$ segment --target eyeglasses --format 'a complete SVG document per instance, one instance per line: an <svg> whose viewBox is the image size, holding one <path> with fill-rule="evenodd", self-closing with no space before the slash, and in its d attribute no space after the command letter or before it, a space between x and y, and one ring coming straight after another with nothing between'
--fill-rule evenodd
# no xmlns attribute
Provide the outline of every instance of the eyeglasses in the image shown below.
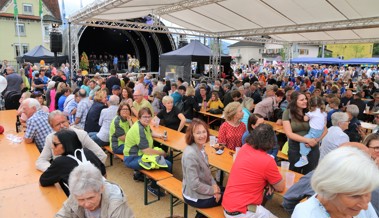
<svg viewBox="0 0 379 218"><path fill-rule="evenodd" d="M63 123L63 125L69 122L66 120L64 121L62 121L54 125L54 128L60 126L62 126Z"/></svg>
<svg viewBox="0 0 379 218"><path fill-rule="evenodd" d="M368 147L374 150L375 152L379 152L379 147Z"/></svg>
<svg viewBox="0 0 379 218"><path fill-rule="evenodd" d="M153 117L149 116L141 116L142 119L151 119Z"/></svg>

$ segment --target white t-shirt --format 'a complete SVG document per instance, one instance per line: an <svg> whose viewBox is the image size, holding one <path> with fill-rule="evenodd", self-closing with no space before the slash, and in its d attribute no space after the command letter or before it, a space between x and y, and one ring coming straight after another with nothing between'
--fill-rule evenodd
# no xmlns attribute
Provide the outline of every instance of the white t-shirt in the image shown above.
<svg viewBox="0 0 379 218"><path fill-rule="evenodd" d="M327 114L324 112L320 112L322 111L318 108L315 109L317 110L306 113L306 117L307 116L310 118L309 123L311 128L315 129L320 130L324 129L326 122Z"/></svg>
<svg viewBox="0 0 379 218"><path fill-rule="evenodd" d="M292 215L291 218L330 218L330 216L325 209L314 195L313 196L304 202L301 203L296 206ZM368 208L368 210L361 210L359 214L353 217L356 218L378 218L378 217L371 203L369 203Z"/></svg>

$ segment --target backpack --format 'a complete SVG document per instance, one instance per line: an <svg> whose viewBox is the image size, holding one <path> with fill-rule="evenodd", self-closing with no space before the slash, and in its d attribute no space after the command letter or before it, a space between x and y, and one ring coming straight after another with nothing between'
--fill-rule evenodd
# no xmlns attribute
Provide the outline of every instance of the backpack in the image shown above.
<svg viewBox="0 0 379 218"><path fill-rule="evenodd" d="M183 113L184 111L184 105L186 101L187 100L184 101L182 100L178 102L174 105L176 107L179 112L179 113Z"/></svg>

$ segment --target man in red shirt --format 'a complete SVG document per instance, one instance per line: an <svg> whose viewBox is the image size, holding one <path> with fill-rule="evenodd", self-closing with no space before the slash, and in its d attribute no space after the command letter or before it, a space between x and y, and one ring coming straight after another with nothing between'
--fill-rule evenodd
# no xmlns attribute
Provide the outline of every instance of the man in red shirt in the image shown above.
<svg viewBox="0 0 379 218"><path fill-rule="evenodd" d="M241 148L235 161L232 168L224 194L222 203L225 217L230 218L238 217L249 218L265 217L270 218L275 216L261 205L262 203L264 190L267 186L270 190L283 191L285 184L274 159L265 152L271 149L275 143L274 132L271 126L266 124L260 124L246 140L247 143Z"/></svg>

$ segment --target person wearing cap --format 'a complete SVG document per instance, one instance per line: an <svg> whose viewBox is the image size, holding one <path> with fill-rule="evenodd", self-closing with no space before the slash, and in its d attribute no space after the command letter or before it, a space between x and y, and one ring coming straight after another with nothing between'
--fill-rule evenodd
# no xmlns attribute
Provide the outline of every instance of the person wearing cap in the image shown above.
<svg viewBox="0 0 379 218"><path fill-rule="evenodd" d="M116 96L120 97L121 91L121 86L117 85L113 85L112 88L112 95L116 95Z"/></svg>

